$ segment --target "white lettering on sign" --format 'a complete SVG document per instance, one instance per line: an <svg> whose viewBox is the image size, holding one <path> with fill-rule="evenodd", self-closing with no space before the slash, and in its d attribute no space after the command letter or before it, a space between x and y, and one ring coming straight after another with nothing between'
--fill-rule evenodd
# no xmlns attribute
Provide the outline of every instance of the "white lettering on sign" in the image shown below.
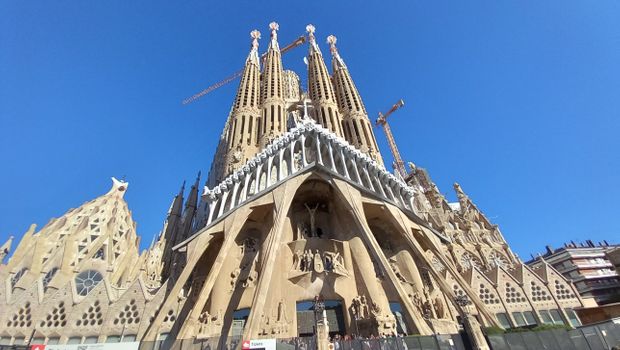
<svg viewBox="0 0 620 350"><path fill-rule="evenodd" d="M245 350L276 350L276 339L257 339L255 340L244 340L242 344L242 349Z"/></svg>

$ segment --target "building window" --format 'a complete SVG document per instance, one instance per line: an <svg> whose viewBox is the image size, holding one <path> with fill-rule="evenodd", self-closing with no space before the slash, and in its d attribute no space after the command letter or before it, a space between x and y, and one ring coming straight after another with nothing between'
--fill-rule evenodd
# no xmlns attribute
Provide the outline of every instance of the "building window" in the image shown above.
<svg viewBox="0 0 620 350"><path fill-rule="evenodd" d="M574 311L573 309L568 308L564 310L568 316L569 319L572 326L575 327L581 326L581 323L577 315Z"/></svg>
<svg viewBox="0 0 620 350"><path fill-rule="evenodd" d="M60 338L58 337L50 337L49 339L48 337L47 345L54 345L59 344L60 340Z"/></svg>
<svg viewBox="0 0 620 350"><path fill-rule="evenodd" d="M137 338L138 337L134 334L130 334L128 335L124 335L122 341L123 342L135 342Z"/></svg>
<svg viewBox="0 0 620 350"><path fill-rule="evenodd" d="M153 350L160 350L169 333L160 333L156 342Z"/></svg>
<svg viewBox="0 0 620 350"><path fill-rule="evenodd" d="M47 272L43 278L42 282L43 286L43 289L46 290L49 284L59 269L58 267L54 267Z"/></svg>
<svg viewBox="0 0 620 350"><path fill-rule="evenodd" d="M511 325L509 320L507 314L503 313L497 313L496 316L500 324L503 328L507 329L511 328Z"/></svg>
<svg viewBox="0 0 620 350"><path fill-rule="evenodd" d="M512 315L514 319L517 326L518 327L522 327L526 325L525 319L524 319L523 315L519 312L513 312Z"/></svg>
<svg viewBox="0 0 620 350"><path fill-rule="evenodd" d="M98 337L96 336L89 336L84 339L84 344L96 344L98 340Z"/></svg>
<svg viewBox="0 0 620 350"><path fill-rule="evenodd" d="M80 337L70 337L67 342L68 345L79 344L81 344L82 338Z"/></svg>
<svg viewBox="0 0 620 350"><path fill-rule="evenodd" d="M536 321L533 312L530 311L526 311L522 313L525 319L526 324L529 325L535 325L536 323Z"/></svg>
<svg viewBox="0 0 620 350"><path fill-rule="evenodd" d="M39 337L35 337L37 338L33 338L30 342L30 344L44 344L45 342L45 338Z"/></svg>
<svg viewBox="0 0 620 350"><path fill-rule="evenodd" d="M14 288L19 281L28 270L27 268L22 268L11 277L11 287Z"/></svg>
<svg viewBox="0 0 620 350"><path fill-rule="evenodd" d="M556 309L553 309L549 310L551 316L553 320L553 323L556 324L560 325L564 324L564 323L561 316L560 310Z"/></svg>
<svg viewBox="0 0 620 350"><path fill-rule="evenodd" d="M539 313L544 324L552 324L554 323L552 318L551 317L551 316L547 310L540 310Z"/></svg>
<svg viewBox="0 0 620 350"><path fill-rule="evenodd" d="M121 336L117 335L111 335L106 337L106 343L117 343L121 341Z"/></svg>
<svg viewBox="0 0 620 350"><path fill-rule="evenodd" d="M87 270L80 273L75 279L77 293L82 296L86 296L102 281L103 277L98 271L92 270Z"/></svg>

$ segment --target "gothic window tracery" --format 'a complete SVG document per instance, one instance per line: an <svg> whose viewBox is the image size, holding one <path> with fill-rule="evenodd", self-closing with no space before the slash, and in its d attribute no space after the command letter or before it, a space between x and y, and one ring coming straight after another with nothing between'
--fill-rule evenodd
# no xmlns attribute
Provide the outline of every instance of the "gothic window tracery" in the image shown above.
<svg viewBox="0 0 620 350"><path fill-rule="evenodd" d="M500 301L495 294L493 290L481 283L479 286L479 298L486 304L498 304L501 302Z"/></svg>
<svg viewBox="0 0 620 350"><path fill-rule="evenodd" d="M133 298L124 308L118 315L119 316L114 319L113 323L116 325L120 324L121 325L139 324L140 322L138 307L135 300Z"/></svg>
<svg viewBox="0 0 620 350"><path fill-rule="evenodd" d="M30 302L26 302L23 307L20 308L7 323L7 327L22 328L27 327L31 327L32 325L31 306Z"/></svg>
<svg viewBox="0 0 620 350"><path fill-rule="evenodd" d="M82 318L76 321L76 326L80 326L85 327L90 326L103 325L103 315L101 306L99 301L95 301L82 315Z"/></svg>
<svg viewBox="0 0 620 350"><path fill-rule="evenodd" d="M82 296L86 296L102 281L103 277L98 271L92 270L86 270L77 275L75 279L77 293Z"/></svg>
<svg viewBox="0 0 620 350"><path fill-rule="evenodd" d="M516 289L510 282L506 282L505 285L506 286L505 291L505 299L507 303L511 303L526 302L526 299L519 290Z"/></svg>
<svg viewBox="0 0 620 350"><path fill-rule="evenodd" d="M60 269L57 267L53 267L55 268L50 269L45 275L42 280L43 288L45 290L46 290L49 284L58 271Z"/></svg>
<svg viewBox="0 0 620 350"><path fill-rule="evenodd" d="M496 267L509 268L512 266L511 265L506 257L502 254L496 251L493 251L489 254L488 259L489 263L491 266L491 268Z"/></svg>
<svg viewBox="0 0 620 350"><path fill-rule="evenodd" d="M445 267L441 261L435 256L433 256L431 260L431 263L434 269L439 272L443 272L445 269Z"/></svg>
<svg viewBox="0 0 620 350"><path fill-rule="evenodd" d="M163 323L172 323L176 320L176 316L173 310L169 310L165 317L164 318Z"/></svg>
<svg viewBox="0 0 620 350"><path fill-rule="evenodd" d="M474 267L479 268L482 266L482 265L479 259L472 254L468 252L466 252L461 255L460 262L461 266L465 268L466 269L470 269Z"/></svg>
<svg viewBox="0 0 620 350"><path fill-rule="evenodd" d="M539 301L548 301L552 299L552 297L548 294L547 290L541 287L540 285L533 281L530 282L532 299L534 302Z"/></svg>
<svg viewBox="0 0 620 350"><path fill-rule="evenodd" d="M63 327L67 326L66 315L66 311L64 302L60 302L46 317L45 319L40 322L40 327L54 328Z"/></svg>
<svg viewBox="0 0 620 350"><path fill-rule="evenodd" d="M555 290L556 296L559 300L563 300L575 298L575 296L569 288L568 288L558 280L556 278L555 283Z"/></svg>
<svg viewBox="0 0 620 350"><path fill-rule="evenodd" d="M16 285L19 281L26 273L28 270L28 268L23 268L21 269L11 277L11 288L15 288Z"/></svg>

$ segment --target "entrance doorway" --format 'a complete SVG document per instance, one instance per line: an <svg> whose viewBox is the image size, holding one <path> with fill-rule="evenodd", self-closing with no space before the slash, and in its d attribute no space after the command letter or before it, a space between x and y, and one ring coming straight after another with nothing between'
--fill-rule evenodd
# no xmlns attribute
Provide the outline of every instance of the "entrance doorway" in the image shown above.
<svg viewBox="0 0 620 350"><path fill-rule="evenodd" d="M391 302L389 303L390 309L395 318L396 322L397 330L398 334L409 334L407 326L407 323L406 314L403 312L401 303L396 302Z"/></svg>
<svg viewBox="0 0 620 350"><path fill-rule="evenodd" d="M250 311L250 308L243 308L233 312L233 318L231 330L231 335L234 339L234 337L242 337L245 325L248 319Z"/></svg>
<svg viewBox="0 0 620 350"><path fill-rule="evenodd" d="M297 303L296 310L298 334L299 337L313 336L315 333L314 301L301 301ZM344 317L344 310L342 300L324 300L326 314L330 330L329 335L332 336L339 334L344 335L346 332Z"/></svg>

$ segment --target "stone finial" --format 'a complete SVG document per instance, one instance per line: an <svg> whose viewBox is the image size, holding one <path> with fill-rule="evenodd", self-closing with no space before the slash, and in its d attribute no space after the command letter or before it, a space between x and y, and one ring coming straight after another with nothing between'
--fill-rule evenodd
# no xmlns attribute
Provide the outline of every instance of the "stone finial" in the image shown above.
<svg viewBox="0 0 620 350"><path fill-rule="evenodd" d="M278 23L274 21L269 24L269 27L271 31L271 36L274 40L277 39L277 32L279 29L279 25Z"/></svg>
<svg viewBox="0 0 620 350"><path fill-rule="evenodd" d="M279 50L279 46L277 42L277 32L279 29L279 25L276 21L269 23L269 27L271 32L271 41L270 48L272 48L276 50Z"/></svg>
<svg viewBox="0 0 620 350"><path fill-rule="evenodd" d="M110 191L111 192L121 192L123 195L126 190L127 190L129 183L123 180L119 180L114 177L111 177L113 183L112 188Z"/></svg>
<svg viewBox="0 0 620 350"><path fill-rule="evenodd" d="M329 35L327 38L327 42L330 46L330 50L334 55L337 51L336 44L337 40L336 36L332 35Z"/></svg>
<svg viewBox="0 0 620 350"><path fill-rule="evenodd" d="M271 31L271 35L274 36L278 35L277 34L277 30L279 30L279 25L278 23L274 21L269 24L269 27Z"/></svg>
<svg viewBox="0 0 620 350"><path fill-rule="evenodd" d="M261 39L261 32L255 29L250 32L250 36L253 40L252 41L252 48L257 50L259 45L258 40Z"/></svg>
<svg viewBox="0 0 620 350"><path fill-rule="evenodd" d="M409 166L411 172L415 172L417 169L416 165L412 162L408 162L408 166Z"/></svg>
<svg viewBox="0 0 620 350"><path fill-rule="evenodd" d="M306 31L308 34L310 43L311 42L315 42L315 38L314 34L315 32L315 28L312 24L308 24L306 27Z"/></svg>
<svg viewBox="0 0 620 350"><path fill-rule="evenodd" d="M453 186L458 198L464 198L468 197L466 195L459 184L455 182Z"/></svg>
<svg viewBox="0 0 620 350"><path fill-rule="evenodd" d="M0 247L0 264L2 264L5 258L5 257L9 255L14 237L15 236L10 236L8 240Z"/></svg>

